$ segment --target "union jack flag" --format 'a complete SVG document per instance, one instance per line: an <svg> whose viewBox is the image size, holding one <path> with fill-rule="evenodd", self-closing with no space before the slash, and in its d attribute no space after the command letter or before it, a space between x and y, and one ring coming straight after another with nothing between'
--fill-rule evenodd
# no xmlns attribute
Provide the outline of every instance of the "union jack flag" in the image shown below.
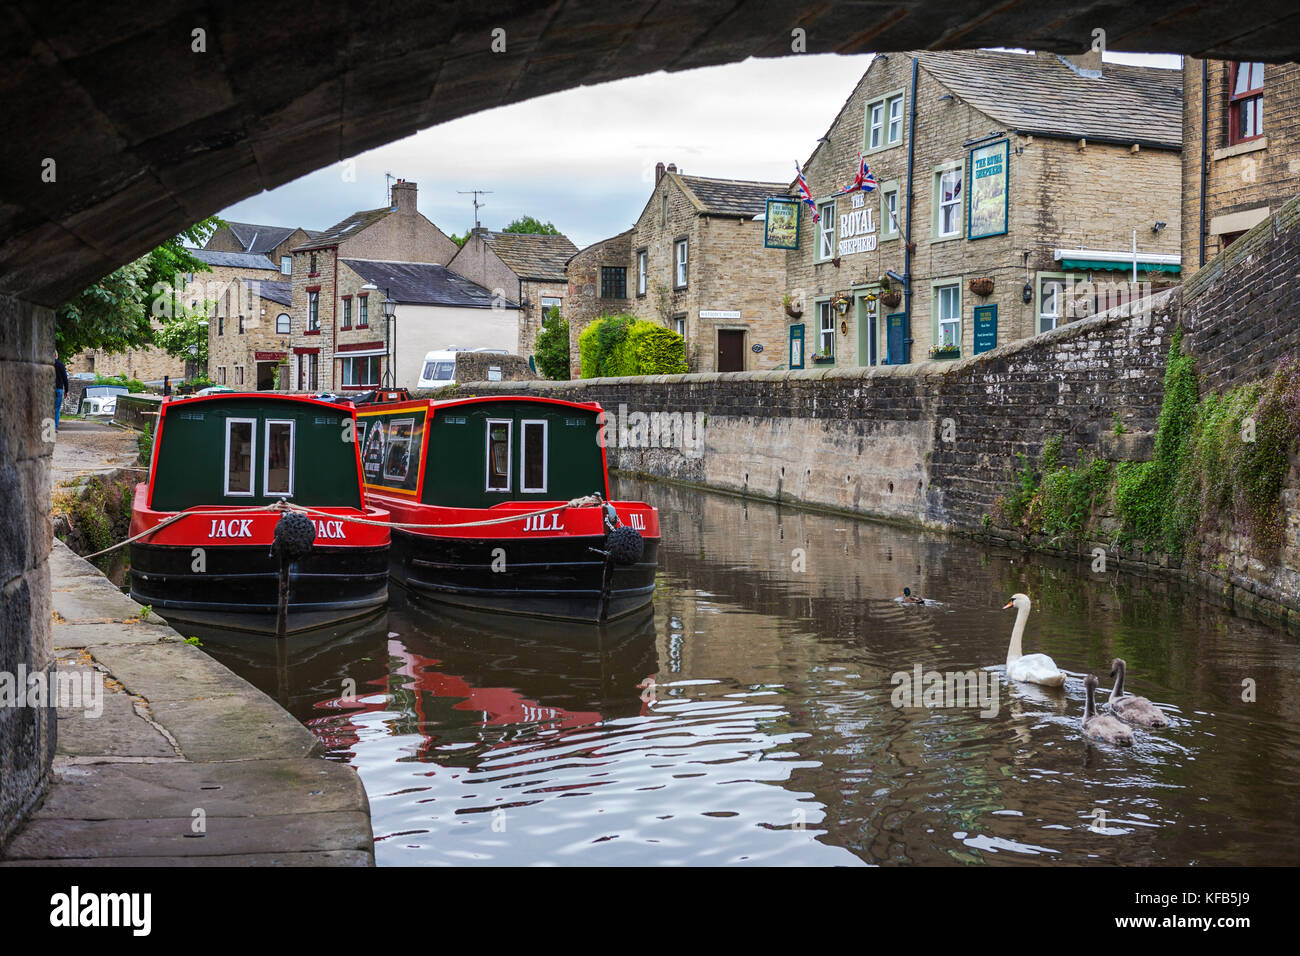
<svg viewBox="0 0 1300 956"><path fill-rule="evenodd" d="M875 177L871 172L867 163L859 152L858 168L854 178L853 184L845 188L842 192L847 193L858 190L866 192L872 191L877 187L878 183Z"/></svg>
<svg viewBox="0 0 1300 956"><path fill-rule="evenodd" d="M802 200L812 208L813 212L813 220L815 223L819 221L819 212L807 182L797 162L796 161L797 180Z"/></svg>

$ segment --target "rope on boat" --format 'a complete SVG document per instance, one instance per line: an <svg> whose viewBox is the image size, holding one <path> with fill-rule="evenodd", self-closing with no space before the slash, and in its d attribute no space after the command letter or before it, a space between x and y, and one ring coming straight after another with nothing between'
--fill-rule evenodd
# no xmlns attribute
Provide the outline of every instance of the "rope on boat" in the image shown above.
<svg viewBox="0 0 1300 956"><path fill-rule="evenodd" d="M355 517L297 505L282 499L254 510L293 512L319 516L332 520L341 520L366 525L411 530L421 529L435 530L495 525L514 522L573 508L603 505L605 501L598 493L571 500L561 505L532 512L476 521L445 524L405 523ZM100 551L84 556L87 560L103 555L148 536L183 518L208 516L230 518L233 512L228 509L219 511L183 511L174 514L142 532Z"/></svg>

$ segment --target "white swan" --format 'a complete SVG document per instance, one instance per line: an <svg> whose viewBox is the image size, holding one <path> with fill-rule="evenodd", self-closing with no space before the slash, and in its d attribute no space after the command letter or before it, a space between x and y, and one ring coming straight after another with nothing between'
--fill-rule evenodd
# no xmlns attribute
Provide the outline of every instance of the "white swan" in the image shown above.
<svg viewBox="0 0 1300 956"><path fill-rule="evenodd" d="M1022 641L1024 629L1031 607L1030 599L1024 593L1015 593L1003 609L1015 607L1017 611L1006 662L1008 679L1054 687L1064 686L1066 676L1057 666L1050 656L1038 653L1022 655Z"/></svg>

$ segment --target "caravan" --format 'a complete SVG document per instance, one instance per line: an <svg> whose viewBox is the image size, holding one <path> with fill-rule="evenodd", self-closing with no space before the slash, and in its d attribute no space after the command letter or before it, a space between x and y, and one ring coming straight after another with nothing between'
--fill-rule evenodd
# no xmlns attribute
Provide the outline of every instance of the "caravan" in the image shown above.
<svg viewBox="0 0 1300 956"><path fill-rule="evenodd" d="M428 352L425 357L418 383L419 389L434 389L456 384L455 371L457 354L466 352L508 355L508 350L490 348L462 349L454 346L444 350L436 350Z"/></svg>

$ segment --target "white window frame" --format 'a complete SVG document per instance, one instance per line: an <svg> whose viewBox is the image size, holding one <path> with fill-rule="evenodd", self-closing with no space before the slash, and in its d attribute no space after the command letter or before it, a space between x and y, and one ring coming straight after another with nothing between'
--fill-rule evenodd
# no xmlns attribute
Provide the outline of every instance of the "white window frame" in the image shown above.
<svg viewBox="0 0 1300 956"><path fill-rule="evenodd" d="M637 290L639 295L645 295L647 290L647 259L648 255L647 250L638 250L638 283Z"/></svg>
<svg viewBox="0 0 1300 956"><path fill-rule="evenodd" d="M263 471L263 496L268 497L274 496L279 497L291 498L294 493L294 486L296 455L296 421L292 419L266 419L264 433L264 446L267 452L264 456ZM289 460L288 469L288 490L272 492L269 487L269 475L271 438L270 433L272 425L288 425L290 430Z"/></svg>
<svg viewBox="0 0 1300 956"><path fill-rule="evenodd" d="M683 238L674 241L674 289L682 289L688 286L688 273L689 239Z"/></svg>
<svg viewBox="0 0 1300 956"><path fill-rule="evenodd" d="M319 291L308 292L307 317L307 331L319 330L320 326L319 321Z"/></svg>
<svg viewBox="0 0 1300 956"><path fill-rule="evenodd" d="M1064 295L1065 282L1061 279L1055 278L1040 278L1040 285L1038 319L1038 332L1045 332L1059 327L1061 323L1061 305ZM1050 285L1054 290L1050 297L1054 310L1049 314L1046 310L1049 298L1047 291ZM1049 318L1052 324L1049 328L1044 324Z"/></svg>
<svg viewBox="0 0 1300 956"><path fill-rule="evenodd" d="M280 260L280 272L284 275L292 275L292 256L281 255Z"/></svg>
<svg viewBox="0 0 1300 956"><path fill-rule="evenodd" d="M835 200L829 200L818 204L818 211L821 219L818 224L818 241L816 261L823 262L835 258L836 237Z"/></svg>
<svg viewBox="0 0 1300 956"><path fill-rule="evenodd" d="M687 321L685 316L682 316L675 318L675 331L683 338L684 342L686 338Z"/></svg>
<svg viewBox="0 0 1300 956"><path fill-rule="evenodd" d="M521 431L521 484L520 493L545 493L547 489L549 476L549 422L544 419L525 419L520 421ZM527 443L526 438L527 430L530 425L541 425L543 430L542 447L542 485L538 487L529 487L524 484L527 479L527 470L525 458L527 454Z"/></svg>
<svg viewBox="0 0 1300 956"><path fill-rule="evenodd" d="M864 153L872 153L896 147L903 142L903 136L905 93L901 90L895 90L871 99L866 105L864 113L864 126L863 145Z"/></svg>
<svg viewBox="0 0 1300 956"><path fill-rule="evenodd" d="M563 316L563 298L555 296L541 296L541 308L543 320L550 308L558 308Z"/></svg>
<svg viewBox="0 0 1300 956"><path fill-rule="evenodd" d="M881 185L880 190L880 242L899 238L901 234L901 224L898 224L898 209L899 197L901 193L899 184L897 180L892 180ZM892 196L894 203L894 208L892 218L890 213L889 200Z"/></svg>
<svg viewBox="0 0 1300 956"><path fill-rule="evenodd" d="M962 347L962 313L963 305L960 279L936 282L932 287L932 293L934 306L935 330L934 346L945 347L944 329L945 325L956 325L956 330L952 345L959 351ZM945 318L942 313L943 290L953 290L956 306L956 316Z"/></svg>
<svg viewBox="0 0 1300 956"><path fill-rule="evenodd" d="M386 438L384 446L383 477L387 480L401 482L405 482L410 474L409 462L414 440L414 432L415 418L395 419L388 422ZM403 443L407 444L408 466L407 475L397 476L388 473L388 463L391 458L391 450L394 445ZM408 425L410 429L405 438L399 436L395 437L395 426Z"/></svg>
<svg viewBox="0 0 1300 956"><path fill-rule="evenodd" d="M485 440L485 491L489 493L507 494L511 493L513 482L513 419L486 419ZM506 461L507 465L506 476L506 486L502 488L495 488L490 485L491 470L492 428L494 424L506 424L507 448Z"/></svg>
<svg viewBox="0 0 1300 956"><path fill-rule="evenodd" d="M964 211L966 183L964 162L958 161L935 168L933 179L932 204L934 210L932 226L933 230L932 241L943 241L961 238L965 232ZM944 178L953 174L959 175L959 192L956 199L943 201ZM949 207L955 207L955 229L945 233L942 228L944 210Z"/></svg>
<svg viewBox="0 0 1300 956"><path fill-rule="evenodd" d="M836 311L831 304L831 300L827 299L816 302L818 345L816 353L832 359L835 355ZM830 348L825 348L828 341ZM829 325L824 324L829 320Z"/></svg>
<svg viewBox="0 0 1300 956"><path fill-rule="evenodd" d="M281 335L286 335L291 334L291 316L286 312L282 312L277 315L276 322L276 334ZM281 319L285 320L281 329Z"/></svg>
<svg viewBox="0 0 1300 956"><path fill-rule="evenodd" d="M223 497L256 497L256 430L257 418L228 418L226 420L224 453L222 465L223 475ZM250 436L250 454L248 478L248 492L232 491L230 487L230 458L232 426L238 423L248 424Z"/></svg>

